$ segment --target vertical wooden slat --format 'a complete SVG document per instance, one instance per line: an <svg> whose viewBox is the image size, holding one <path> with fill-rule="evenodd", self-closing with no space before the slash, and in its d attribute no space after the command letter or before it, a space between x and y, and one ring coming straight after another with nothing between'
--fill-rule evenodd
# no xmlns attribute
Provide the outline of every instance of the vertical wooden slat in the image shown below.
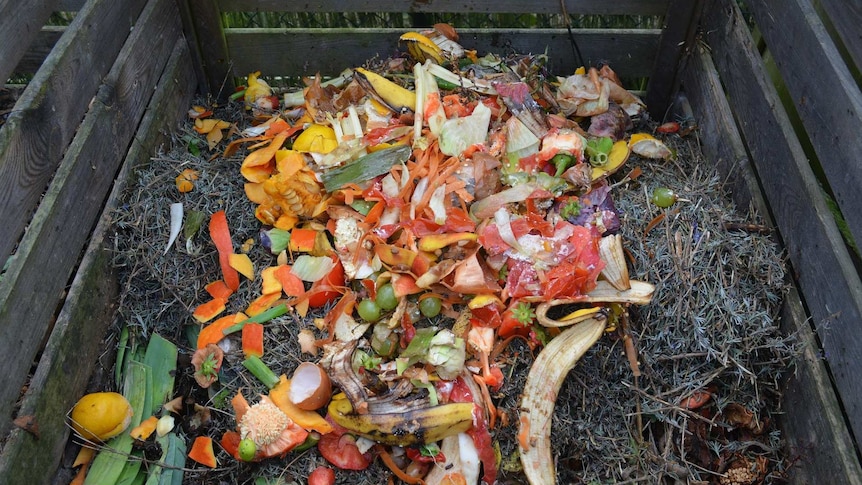
<svg viewBox="0 0 862 485"><path fill-rule="evenodd" d="M784 433L787 453L791 456L800 456L800 462L790 470L791 483L796 485L821 483L862 484L862 468L856 457L852 438L848 432L837 396L831 384L825 364L819 355L819 345L809 323L797 291L793 288L785 297L781 318L783 331L797 336L804 349L785 390L782 408L786 411L779 424ZM769 211L732 116L732 109L726 97L711 58L704 48L696 48L683 74L683 90L689 98L699 127L699 135L704 153L709 161L715 164L726 183L732 198L742 210L752 204L759 216L769 221Z"/></svg>
<svg viewBox="0 0 862 485"><path fill-rule="evenodd" d="M202 92L223 100L233 93L235 87L233 71L221 20L221 13L216 1L179 0L185 5L181 10L186 12L187 18L191 20L191 26L186 29L194 34L188 41L195 44L194 50L200 53L200 66L195 69L203 74L206 85Z"/></svg>
<svg viewBox="0 0 862 485"><path fill-rule="evenodd" d="M862 182L862 93L844 62L809 0L789 0L778 3L762 1L748 2L758 27L788 90L807 134L817 154L821 166L828 179L828 184L855 240L862 243L862 198L859 193Z"/></svg>
<svg viewBox="0 0 862 485"><path fill-rule="evenodd" d="M693 43L700 11L703 5L703 0L671 0L665 18L663 30L644 100L653 119L664 120L668 108L671 104L672 98L679 88L681 68Z"/></svg>
<svg viewBox="0 0 862 485"><path fill-rule="evenodd" d="M50 0L32 0L27 3L27 7L22 9L20 3L13 1L0 1L0 46L2 46L2 55L0 55L0 82L5 83L18 63L27 51L31 43L38 35L41 28L52 13L55 1Z"/></svg>
<svg viewBox="0 0 862 485"><path fill-rule="evenodd" d="M20 243L14 260L0 282L0 366L9 376L0 390L0 434L9 429L11 413L32 362L53 322L55 311L98 216L158 80L181 32L176 6L172 0L150 0L113 64L87 114L81 123Z"/></svg>
<svg viewBox="0 0 862 485"><path fill-rule="evenodd" d="M704 8L704 31L723 85L732 103L733 109L776 223L782 235L795 277L820 339L852 430L855 436L862 436L862 388L858 380L858 364L862 359L862 334L859 330L859 323L862 319L862 282L849 255L816 179L760 57L754 47L751 36L734 1L728 0L712 0Z"/></svg>
<svg viewBox="0 0 862 485"><path fill-rule="evenodd" d="M0 215L0 260L5 262L19 241L81 120L102 81L120 50L144 4L145 0L91 0L83 8L58 42L51 54L17 101L14 109L0 130L0 207L4 208Z"/></svg>
<svg viewBox="0 0 862 485"><path fill-rule="evenodd" d="M858 0L849 1L845 0L819 0L819 4L828 17L833 26L840 36L843 43L857 70L862 70L862 1Z"/></svg>
<svg viewBox="0 0 862 485"><path fill-rule="evenodd" d="M182 119L194 90L195 81L185 40L177 39L170 59L154 93L125 161L78 270L45 351L22 403L20 414L33 416L40 425L41 433L39 439L17 428L10 434L0 455L0 483L19 484L39 484L50 483L61 457L68 433L64 418L86 384L104 349L100 346L107 328L114 321L119 291L119 285L113 268L110 240L113 216L134 168L145 162L165 139L164 133Z"/></svg>

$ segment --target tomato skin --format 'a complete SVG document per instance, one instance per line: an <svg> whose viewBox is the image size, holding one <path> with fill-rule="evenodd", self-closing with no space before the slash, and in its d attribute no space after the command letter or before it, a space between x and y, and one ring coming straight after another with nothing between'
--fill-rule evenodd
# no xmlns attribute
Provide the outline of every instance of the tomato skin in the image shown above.
<svg viewBox="0 0 862 485"><path fill-rule="evenodd" d="M369 467L372 461L372 457L370 453L362 454L356 445L355 438L351 435L343 427L337 426L332 432L322 435L320 440L317 445L320 453L328 462L337 467L346 470L360 471Z"/></svg>
<svg viewBox="0 0 862 485"><path fill-rule="evenodd" d="M337 299L342 294L334 290L325 290L326 287L337 287L344 286L345 282L345 278L343 266L340 260L334 256L335 265L331 271L322 279L314 283L309 291L309 299L308 297L309 306L313 308L321 307Z"/></svg>
<svg viewBox="0 0 862 485"><path fill-rule="evenodd" d="M323 466L319 466L312 471L308 478L308 485L334 485L335 481L335 471L329 467Z"/></svg>
<svg viewBox="0 0 862 485"><path fill-rule="evenodd" d="M414 461L421 463L444 463L446 460L446 458L442 451L439 452L434 456L423 455L420 450L414 447L408 447L405 451L408 458Z"/></svg>
<svg viewBox="0 0 862 485"><path fill-rule="evenodd" d="M513 310L520 303L516 301L505 310L502 315L502 322L498 330L498 335L502 338L507 338L516 335L527 337L531 329L531 322L524 323L520 321Z"/></svg>

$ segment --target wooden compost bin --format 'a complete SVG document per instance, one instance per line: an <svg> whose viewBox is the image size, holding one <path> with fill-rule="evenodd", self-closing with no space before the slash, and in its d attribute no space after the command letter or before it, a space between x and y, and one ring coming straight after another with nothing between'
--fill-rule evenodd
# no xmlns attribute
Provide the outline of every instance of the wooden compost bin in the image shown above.
<svg viewBox="0 0 862 485"><path fill-rule="evenodd" d="M404 2L385 0L290 2L267 0L119 0L61 1L33 0L25 10L4 2L0 7L0 75L33 74L26 87L9 87L20 96L0 129L0 196L3 208L0 252L7 263L0 284L0 352L5 376L0 391L0 483L49 483L59 464L69 435L65 414L85 390L94 371L110 368L114 349L107 330L116 317L118 281L111 263L110 213L136 165L147 161L188 109L194 91L227 94L235 78L260 69L267 75L333 74L364 59L397 51L398 29L223 29L220 14L231 11L465 13L560 14L562 4L555 0L529 2L464 0ZM654 119L664 118L681 88L698 124L703 150L727 180L731 196L742 211L752 206L774 226L787 252L794 288L784 304L783 325L808 343L795 375L787 383L782 427L792 467L790 483L862 484L857 437L862 435L862 389L854 372L862 353L862 281L820 187L827 184L856 241L862 241L862 198L855 195L862 184L862 97L857 80L862 60L862 11L837 0L819 0L816 11L808 0L749 1L750 19L731 0L565 0L568 14L664 16L664 29L574 29L574 35L585 62L608 61L623 78L650 78L645 97ZM567 29L465 28L457 25L463 45L483 51L550 52L553 72L570 72L576 67ZM773 58L800 121L795 131L764 62L764 48ZM52 11L78 12L68 28L42 27ZM818 179L802 146L810 146L819 161Z"/></svg>

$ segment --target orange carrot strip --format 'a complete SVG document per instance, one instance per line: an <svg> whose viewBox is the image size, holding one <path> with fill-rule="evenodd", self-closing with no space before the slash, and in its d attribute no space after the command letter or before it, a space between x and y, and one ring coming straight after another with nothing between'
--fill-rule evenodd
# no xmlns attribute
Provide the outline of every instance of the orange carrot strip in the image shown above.
<svg viewBox="0 0 862 485"><path fill-rule="evenodd" d="M373 227L379 222L380 218L384 211L386 205L384 201L379 201L372 207L366 215L364 221L366 223Z"/></svg>
<svg viewBox="0 0 862 485"><path fill-rule="evenodd" d="M252 355L259 357L263 357L264 348L264 344L263 340L264 336L264 326L259 323L248 323L243 326L241 335L243 355L247 358Z"/></svg>
<svg viewBox="0 0 862 485"><path fill-rule="evenodd" d="M219 261L225 282L231 290L236 291L239 286L239 274L230 264L230 256L233 252L233 246L225 212L223 210L215 213L211 216L209 227L210 235L218 251Z"/></svg>
<svg viewBox="0 0 862 485"><path fill-rule="evenodd" d="M226 316L222 317L202 329L198 337L197 348L201 349L205 348L208 343L216 344L225 337L223 330L237 323L236 314Z"/></svg>

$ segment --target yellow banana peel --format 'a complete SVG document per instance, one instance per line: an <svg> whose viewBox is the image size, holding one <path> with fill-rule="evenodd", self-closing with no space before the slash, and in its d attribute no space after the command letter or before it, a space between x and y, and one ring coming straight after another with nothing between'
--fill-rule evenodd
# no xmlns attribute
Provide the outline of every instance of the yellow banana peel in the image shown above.
<svg viewBox="0 0 862 485"><path fill-rule="evenodd" d="M415 111L416 105L416 96L415 92L409 90L387 79L380 75L362 68L355 68L355 74L356 78L360 85L375 99L397 113L399 113L406 109L411 111Z"/></svg>
<svg viewBox="0 0 862 485"><path fill-rule="evenodd" d="M336 423L353 433L383 444L401 446L432 443L468 430L472 425L474 403L452 403L407 410L403 412L393 412L382 414L359 414L355 412L350 402L344 394L334 396L329 405L328 412Z"/></svg>
<svg viewBox="0 0 862 485"><path fill-rule="evenodd" d="M540 353L532 366L523 391L520 409L519 435L525 438L519 440L519 450L524 473L531 485L552 485L556 483L555 463L551 451L551 422L556 400L547 396L557 396L563 381L568 373L585 353L604 333L607 318L601 313L595 318L589 319L567 329L551 340Z"/></svg>

